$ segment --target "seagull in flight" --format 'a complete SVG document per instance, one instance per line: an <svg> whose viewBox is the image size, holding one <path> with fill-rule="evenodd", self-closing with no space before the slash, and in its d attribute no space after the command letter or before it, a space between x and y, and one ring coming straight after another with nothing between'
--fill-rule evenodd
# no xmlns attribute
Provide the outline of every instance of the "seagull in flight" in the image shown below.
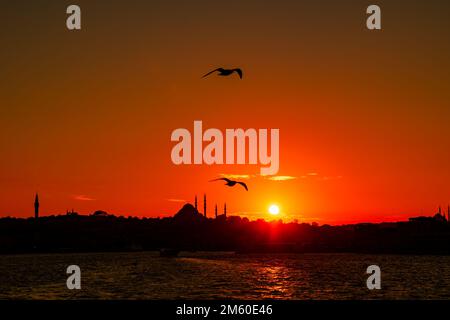
<svg viewBox="0 0 450 320"><path fill-rule="evenodd" d="M240 68L228 69L221 68L217 68L217 69L211 71L204 75L203 78L215 72L218 72L218 75L221 76L228 76L234 73L235 71L239 76L241 80L243 77L243 73L241 69Z"/></svg>
<svg viewBox="0 0 450 320"><path fill-rule="evenodd" d="M243 182L231 180L227 178L218 178L216 179L211 180L208 182L219 181L217 180L222 180L226 182L225 185L232 187L238 184L242 185L245 189L247 192L248 190L248 189L247 185Z"/></svg>

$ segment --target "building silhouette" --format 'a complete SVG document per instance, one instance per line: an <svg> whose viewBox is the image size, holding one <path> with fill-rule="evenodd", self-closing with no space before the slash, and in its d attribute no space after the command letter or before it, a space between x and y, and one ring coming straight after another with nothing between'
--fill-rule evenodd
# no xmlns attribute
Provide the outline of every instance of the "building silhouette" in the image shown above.
<svg viewBox="0 0 450 320"><path fill-rule="evenodd" d="M37 192L35 196L34 207L35 219L38 219L39 217L39 201L38 194Z"/></svg>
<svg viewBox="0 0 450 320"><path fill-rule="evenodd" d="M203 198L203 212L198 211L198 202L197 195L195 195L194 202L194 206L193 206L197 212L205 218L207 218L207 197L206 193L204 193ZM227 212L227 205L228 204L224 203L223 212L223 214L219 214L218 211L218 206L219 205L215 204L214 209L214 218L217 219L222 220L226 220Z"/></svg>
<svg viewBox="0 0 450 320"><path fill-rule="evenodd" d="M206 194L204 194L204 216L206 219L207 215L207 205Z"/></svg>
<svg viewBox="0 0 450 320"><path fill-rule="evenodd" d="M433 218L437 221L444 222L448 221L447 220L444 213L442 211L441 206L439 206L438 211Z"/></svg>
<svg viewBox="0 0 450 320"><path fill-rule="evenodd" d="M71 211L67 210L66 211L66 215L69 216L77 216L79 215L78 212L75 212L74 209L71 209Z"/></svg>
<svg viewBox="0 0 450 320"><path fill-rule="evenodd" d="M440 222L449 223L450 221L450 206L448 206L447 216L443 211L440 205L438 208L438 212L433 216L421 216L408 218L410 222Z"/></svg>

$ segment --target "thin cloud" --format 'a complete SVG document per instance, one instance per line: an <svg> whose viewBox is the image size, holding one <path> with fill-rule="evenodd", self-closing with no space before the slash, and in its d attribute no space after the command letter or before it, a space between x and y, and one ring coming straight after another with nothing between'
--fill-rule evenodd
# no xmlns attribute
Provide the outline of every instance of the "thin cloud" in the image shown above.
<svg viewBox="0 0 450 320"><path fill-rule="evenodd" d="M271 176L267 178L268 180L277 181L285 181L297 179L297 177L293 176Z"/></svg>
<svg viewBox="0 0 450 320"><path fill-rule="evenodd" d="M300 179L305 179L317 177L319 176L319 173L315 172L308 172L310 173L306 173L300 176Z"/></svg>
<svg viewBox="0 0 450 320"><path fill-rule="evenodd" d="M255 175L243 174L228 174L220 173L222 174L218 174L222 177L232 179L249 179L253 177L255 177Z"/></svg>
<svg viewBox="0 0 450 320"><path fill-rule="evenodd" d="M72 197L76 200L81 201L95 201L96 199L90 197L85 195L75 195Z"/></svg>
<svg viewBox="0 0 450 320"><path fill-rule="evenodd" d="M181 199L166 199L167 201L171 202L184 203L189 201L182 199Z"/></svg>

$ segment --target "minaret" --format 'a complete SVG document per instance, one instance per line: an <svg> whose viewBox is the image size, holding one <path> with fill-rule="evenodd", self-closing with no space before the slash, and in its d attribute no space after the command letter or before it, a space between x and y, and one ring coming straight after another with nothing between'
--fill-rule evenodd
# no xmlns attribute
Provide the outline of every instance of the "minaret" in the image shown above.
<svg viewBox="0 0 450 320"><path fill-rule="evenodd" d="M215 217L217 220L218 212L218 208L216 203L215 208Z"/></svg>
<svg viewBox="0 0 450 320"><path fill-rule="evenodd" d="M198 211L197 202L197 195L195 195L195 201L194 205L196 210Z"/></svg>
<svg viewBox="0 0 450 320"><path fill-rule="evenodd" d="M225 202L224 204L224 215L226 218L227 211L227 207Z"/></svg>
<svg viewBox="0 0 450 320"><path fill-rule="evenodd" d="M39 202L38 193L36 193L35 198L34 206L35 212L35 218L38 219L39 217Z"/></svg>
<svg viewBox="0 0 450 320"><path fill-rule="evenodd" d="M207 215L207 211L206 198L206 194L204 194L204 214L205 218Z"/></svg>

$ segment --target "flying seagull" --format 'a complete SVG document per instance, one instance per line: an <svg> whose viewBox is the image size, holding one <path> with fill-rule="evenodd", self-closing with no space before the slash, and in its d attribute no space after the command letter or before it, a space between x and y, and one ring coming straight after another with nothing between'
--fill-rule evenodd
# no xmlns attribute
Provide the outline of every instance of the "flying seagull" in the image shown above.
<svg viewBox="0 0 450 320"><path fill-rule="evenodd" d="M235 71L239 76L241 80L243 77L243 73L241 69L240 68L230 69L218 68L216 69L211 71L203 76L203 78L215 72L218 72L218 75L221 76L228 76L234 73Z"/></svg>
<svg viewBox="0 0 450 320"><path fill-rule="evenodd" d="M238 184L242 185L246 190L247 192L248 190L248 188L246 184L242 182L238 181L231 180L227 178L220 178L216 179L210 180L210 182L221 180L226 181L225 185L232 187Z"/></svg>

